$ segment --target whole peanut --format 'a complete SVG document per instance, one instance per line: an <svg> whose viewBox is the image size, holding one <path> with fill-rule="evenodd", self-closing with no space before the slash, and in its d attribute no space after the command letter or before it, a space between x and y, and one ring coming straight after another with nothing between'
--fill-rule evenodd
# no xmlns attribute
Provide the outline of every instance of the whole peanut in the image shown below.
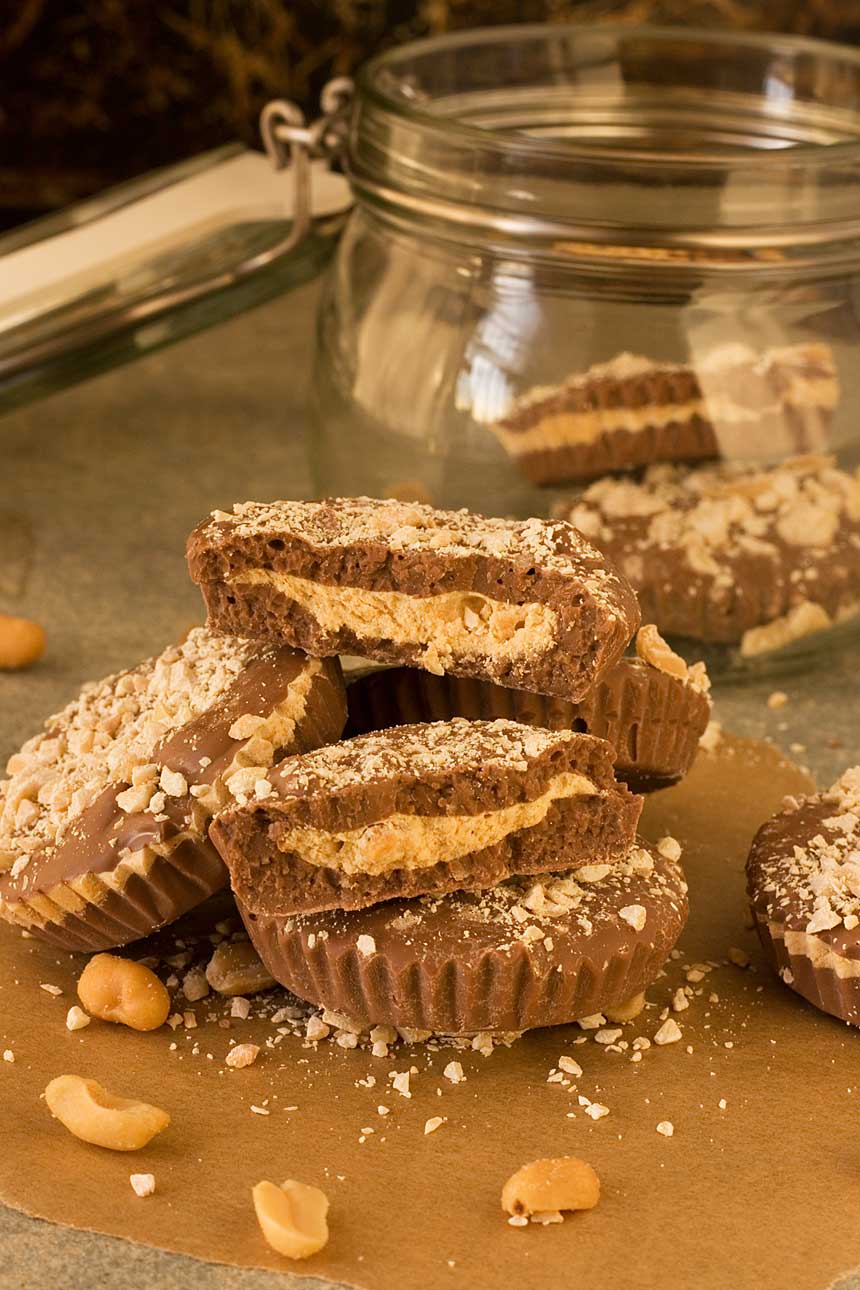
<svg viewBox="0 0 860 1290"><path fill-rule="evenodd" d="M599 1202L600 1184L597 1175L590 1165L575 1157L539 1159L523 1166L507 1180L502 1191L501 1200L502 1208L511 1215L525 1215L554 1211L591 1209Z"/></svg>
<svg viewBox="0 0 860 1290"><path fill-rule="evenodd" d="M44 652L46 641L44 630L36 623L27 619L0 614L0 670L19 670L28 667L37 661Z"/></svg>
<svg viewBox="0 0 860 1290"><path fill-rule="evenodd" d="M45 1090L45 1099L51 1113L76 1137L94 1145L117 1151L129 1151L141 1149L170 1124L170 1117L164 1110L146 1103L119 1097L110 1093L96 1081L73 1075L63 1075L52 1080Z"/></svg>
<svg viewBox="0 0 860 1290"><path fill-rule="evenodd" d="M640 628L637 634L635 646L638 657L658 670L685 680L689 671L686 661L671 649L654 624L649 624Z"/></svg>
<svg viewBox="0 0 860 1290"><path fill-rule="evenodd" d="M307 1258L322 1249L328 1239L327 1215L329 1204L327 1196L318 1188L292 1180L287 1180L279 1187L267 1181L260 1182L252 1190L253 1201L258 1221L266 1241L278 1252L287 1257L295 1259Z"/></svg>
<svg viewBox="0 0 860 1290"><path fill-rule="evenodd" d="M122 1024L139 1031L154 1030L164 1024L170 1010L169 993L155 974L142 964L102 952L91 958L80 977L77 988L80 1001L86 1012L103 1020Z"/></svg>

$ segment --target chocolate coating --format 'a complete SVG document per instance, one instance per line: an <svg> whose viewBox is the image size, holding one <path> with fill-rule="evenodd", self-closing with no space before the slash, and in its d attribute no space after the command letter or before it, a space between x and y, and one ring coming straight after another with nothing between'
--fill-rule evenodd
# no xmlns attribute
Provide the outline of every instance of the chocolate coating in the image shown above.
<svg viewBox="0 0 860 1290"><path fill-rule="evenodd" d="M658 975L687 919L686 886L679 866L649 852L652 871L624 873L620 863L601 881L576 884L576 872L543 878L546 891L559 878L580 895L570 909L547 916L522 907L532 884L514 879L486 893L464 893L381 904L365 910L283 918L255 915L239 905L248 933L273 976L299 997L367 1023L426 1029L441 1033L508 1032L561 1024L613 1007L647 988ZM619 912L632 906L645 910L644 926L638 931ZM510 910L515 907L527 917L522 923Z"/></svg>
<svg viewBox="0 0 860 1290"><path fill-rule="evenodd" d="M387 900L462 889L490 887L512 874L531 874L624 856L632 843L643 801L614 780L611 746L588 735L537 730L511 722L454 722L405 726L360 737L307 756L285 759L268 777L275 791L271 795L225 811L211 824L210 836L229 868L233 891L251 912L270 915L363 907ZM538 800L558 776L568 772L584 775L598 791L555 799L538 823L510 831L499 841L425 867L394 867L382 872L351 872L307 861L292 839L297 828L343 834L399 816L463 819ZM422 766L421 753L429 747L433 754Z"/></svg>
<svg viewBox="0 0 860 1290"><path fill-rule="evenodd" d="M636 598L626 581L569 523L501 520L407 503L361 498L308 503L239 504L232 515L218 512L192 532L187 546L190 577L201 586L212 627L246 636L281 640L318 657L353 653L388 664L425 666L431 632L418 639L394 640L372 613L350 616L337 628L323 624L310 610L270 582L242 582L242 577L281 575L300 578L318 587L395 594L410 598L416 611L427 598L455 593L517 607L538 606L554 615L553 639L539 643L529 640L523 653L511 657L500 640L473 650L455 646L444 662L445 672L491 680L497 684L578 700L617 661L640 621Z"/></svg>
<svg viewBox="0 0 860 1290"><path fill-rule="evenodd" d="M854 828L848 828L850 817L830 791L792 804L761 826L753 842L747 864L748 895L760 943L783 981L817 1008L853 1025L860 1025L860 923L847 927L840 916L833 926L808 930L816 915L816 889L822 890L822 881L801 857L825 853L838 872L846 865L860 867L860 818L854 816Z"/></svg>
<svg viewBox="0 0 860 1290"><path fill-rule="evenodd" d="M794 458L772 468L755 468L732 462L697 468L653 466L638 480L600 480L572 504L562 503L564 514L616 562L635 586L646 622L654 622L663 633L728 644L741 641L747 631L772 623L803 603L819 606L834 620L856 608L860 594L860 481L856 475L837 469L829 458Z"/></svg>
<svg viewBox="0 0 860 1290"><path fill-rule="evenodd" d="M692 367L650 364L627 354L554 387L527 393L493 429L522 472L537 485L591 479L614 472L629 471L660 461L693 462L736 453L738 435L732 410L743 418L742 429L747 453L819 451L827 442L838 385L832 353L826 344L797 345L756 358L753 354L726 362L706 373ZM527 448L525 434L539 435L544 426L546 443ZM583 422L597 423L596 433L583 434L579 429ZM721 409L720 399L731 405L728 414Z"/></svg>
<svg viewBox="0 0 860 1290"><path fill-rule="evenodd" d="M65 831L59 844L36 850L22 871L0 873L0 915L65 948L95 951L119 946L146 935L190 910L227 883L227 870L206 834L212 811L190 793L166 798L157 814L147 811L124 812L116 800L129 786L128 782L110 783ZM306 750L338 738L345 719L345 700L339 666L335 660L317 664L282 646L258 648L229 687L210 708L184 724L150 750L149 761L185 776L190 788L215 784L247 742L228 733L236 720L245 715L268 717L283 702L308 667L316 669L303 708L281 753ZM143 865L129 865L129 854L144 851L154 852Z"/></svg>

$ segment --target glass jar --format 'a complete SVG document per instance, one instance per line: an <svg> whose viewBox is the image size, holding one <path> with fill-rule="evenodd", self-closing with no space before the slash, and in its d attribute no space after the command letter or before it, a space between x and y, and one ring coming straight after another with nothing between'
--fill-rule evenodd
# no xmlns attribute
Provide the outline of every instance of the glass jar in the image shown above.
<svg viewBox="0 0 860 1290"><path fill-rule="evenodd" d="M546 513L563 478L529 479L501 428L531 400L625 354L698 372L722 454L774 458L794 449L829 447L849 457L860 453L860 56L838 46L798 39L636 28L535 26L468 33L399 47L368 64L357 81L347 167L357 201L329 273L319 325L319 355L315 382L317 474L323 490L377 493L414 487L438 503L525 514ZM838 371L839 393L822 389L821 423L799 435L770 416L762 427L734 419L716 396L721 358L757 360L792 346L817 348Z"/></svg>
<svg viewBox="0 0 860 1290"><path fill-rule="evenodd" d="M473 32L398 47L365 66L357 81L346 163L356 201L327 278L321 311L314 397L316 480L322 493L393 495L520 517L558 512L589 479L667 459L728 458L773 462L798 453L836 453L845 467L860 461L860 55L838 46L800 39L629 27L533 26Z"/></svg>

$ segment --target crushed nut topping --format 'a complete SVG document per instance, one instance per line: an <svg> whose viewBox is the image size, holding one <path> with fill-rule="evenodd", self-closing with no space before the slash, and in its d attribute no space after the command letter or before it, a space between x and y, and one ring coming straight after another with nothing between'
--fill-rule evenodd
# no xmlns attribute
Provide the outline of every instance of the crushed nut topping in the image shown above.
<svg viewBox="0 0 860 1290"><path fill-rule="evenodd" d="M63 710L46 721L44 729L9 759L6 779L0 782L0 872L10 869L15 878L26 869L33 854L50 856L75 832L77 820L111 785L120 790L115 799L120 810L129 814L146 813L158 820L171 802L184 798L189 828L202 834L210 815L234 797L240 801L271 768L278 748L288 744L320 663L310 662L295 680L286 699L265 718L245 717L235 724L251 730L247 741L237 749L231 764L213 784L205 782L209 758L200 759L202 783L189 785L186 775L158 761L159 750L178 731L217 705L234 685L250 660L261 652L258 643L196 628L182 642L134 669L85 686L78 697Z"/></svg>
<svg viewBox="0 0 860 1290"><path fill-rule="evenodd" d="M794 815L805 807L823 805L830 812L821 822L821 828L808 840L787 838L784 844L760 860L762 888L772 919L790 919L792 925L805 924L806 934L813 935L842 926L848 931L857 927L860 916L860 765L846 771L827 792L788 807L788 813ZM730 952L731 961L738 963L738 951Z"/></svg>

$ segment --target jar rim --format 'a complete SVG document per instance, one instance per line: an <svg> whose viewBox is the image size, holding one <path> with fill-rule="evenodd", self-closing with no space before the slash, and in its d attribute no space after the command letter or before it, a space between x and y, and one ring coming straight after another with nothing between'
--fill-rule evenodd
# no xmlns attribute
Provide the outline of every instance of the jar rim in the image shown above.
<svg viewBox="0 0 860 1290"><path fill-rule="evenodd" d="M790 257L860 259L860 50L806 37L628 24L543 24L476 29L414 41L378 55L359 70L346 163L357 197L394 217L422 221L472 243L491 236L578 254L577 248L613 245L612 257L642 259L656 249L687 263L700 257L738 268L748 252L763 272Z"/></svg>
<svg viewBox="0 0 860 1290"><path fill-rule="evenodd" d="M562 24L536 23L510 24L459 31L405 42L368 59L357 71L355 81L360 96L432 133L457 136L486 148L494 142L507 153L521 151L526 155L553 154L568 160L578 157L612 160L617 150L568 140L538 138L514 129L488 131L483 127L421 109L404 97L379 87L378 74L417 54L431 54L476 45L502 45L511 41L573 33L584 42L627 36L684 43L729 44L740 48L825 56L855 67L860 79L860 49L834 41L785 33L749 32L652 24L599 23L593 26L575 22ZM799 142L789 148L757 149L732 156L732 168L784 163L789 154L793 161L824 162L860 156L860 101L856 111L857 137L829 143ZM686 166L694 169L725 161L725 153L702 150L684 155L674 150L649 150L636 152L636 164Z"/></svg>

